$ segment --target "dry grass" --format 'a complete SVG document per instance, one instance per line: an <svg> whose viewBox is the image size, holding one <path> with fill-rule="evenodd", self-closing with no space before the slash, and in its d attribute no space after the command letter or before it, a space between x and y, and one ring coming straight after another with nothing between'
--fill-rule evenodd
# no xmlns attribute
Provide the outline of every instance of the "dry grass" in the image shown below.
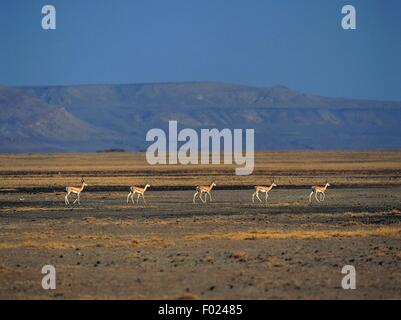
<svg viewBox="0 0 401 320"><path fill-rule="evenodd" d="M307 185L313 183L323 183L327 177L333 184L387 184L401 183L400 175L401 169L401 151L296 151L292 152L256 152L255 157L255 168L253 176L234 176L235 165L162 165L152 166L147 164L144 153L104 153L62 154L0 155L0 173L4 173L0 182L0 189L10 189L18 187L51 186L59 187L72 184L79 184L81 174L85 176L90 186L143 184L147 182L154 186L190 186L200 183L207 183L212 179L216 179L219 185L243 185L268 183L274 175L277 184ZM383 171L397 173L393 178L390 173L383 175Z"/></svg>
<svg viewBox="0 0 401 320"><path fill-rule="evenodd" d="M206 233L200 232L178 236L174 234L174 240L170 237L163 237L152 235L145 235L132 237L131 233L113 234L98 233L94 234L68 234L61 231L50 230L43 232L23 232L19 233L17 239L13 233L7 232L2 234L0 240L0 249L17 249L24 248L47 249L105 248L109 248L164 247L176 246L177 242L184 243L188 241L221 240L241 241L258 240L282 240L299 239L303 240L312 239L345 238L380 237L395 238L401 238L401 225L391 226L372 227L360 226L356 227L350 224L349 228L323 229L319 230L303 229L292 230L264 229L257 229L249 231L222 232ZM231 254L232 259L246 260L247 253L243 251L236 251ZM208 256L205 261L210 262L214 262L214 256Z"/></svg>
<svg viewBox="0 0 401 320"><path fill-rule="evenodd" d="M55 241L48 242L50 241L43 242L45 241L31 240L28 240L24 241L2 242L0 244L0 249L24 249L28 248L33 249L73 249L77 248L77 245L71 243Z"/></svg>
<svg viewBox="0 0 401 320"><path fill-rule="evenodd" d="M120 220L116 220L109 218L97 218L92 216L88 216L82 218L83 221L88 224L92 224L100 226L105 226L109 225L109 226L113 225L122 226L130 226L135 224L135 220L126 220L128 219Z"/></svg>
<svg viewBox="0 0 401 320"><path fill-rule="evenodd" d="M368 237L401 237L401 226L397 226L395 227L383 227L368 229L342 230L320 230L316 231L310 230L295 230L291 231L271 230L237 231L239 232L201 234L194 234L185 237L185 240L199 241L200 240L255 240L272 239L276 240L293 239L314 239L337 238Z"/></svg>
<svg viewBox="0 0 401 320"><path fill-rule="evenodd" d="M161 238L157 236L145 237L133 237L129 235L97 234L89 235L85 234L65 235L58 235L57 242L54 238L55 234L52 232L46 232L42 233L38 232L24 232L19 235L17 239L13 238L6 234L3 235L0 243L0 249L19 249L23 248L40 249L65 249L88 248L124 248L145 247L149 246L156 247L165 247L172 246L176 243L171 240Z"/></svg>
<svg viewBox="0 0 401 320"><path fill-rule="evenodd" d="M26 206L28 207L15 207L17 208L6 207L0 208L0 212L3 213L8 213L27 212L43 212L56 211L58 212L64 208L58 207L60 208L46 208L34 207L30 207Z"/></svg>
<svg viewBox="0 0 401 320"><path fill-rule="evenodd" d="M179 169L180 165L169 165L151 166L147 164L144 153L74 153L52 154L0 154L0 171L57 171L62 172L66 170L71 171L110 171L121 172L134 169L143 170L151 169L161 171L175 169ZM270 168L278 170L287 169L304 169L308 170L331 169L382 169L386 168L393 169L400 169L401 150L393 151L288 151L266 152L256 152L255 161L257 168ZM215 169L219 166L186 165L185 169L204 168L208 168ZM234 165L225 165L226 168L236 167Z"/></svg>
<svg viewBox="0 0 401 320"><path fill-rule="evenodd" d="M165 239L159 238L161 237L157 237L153 236L155 237L145 238L133 238L131 244L132 242L132 246L151 246L164 247L171 246L175 244L175 242L171 240Z"/></svg>

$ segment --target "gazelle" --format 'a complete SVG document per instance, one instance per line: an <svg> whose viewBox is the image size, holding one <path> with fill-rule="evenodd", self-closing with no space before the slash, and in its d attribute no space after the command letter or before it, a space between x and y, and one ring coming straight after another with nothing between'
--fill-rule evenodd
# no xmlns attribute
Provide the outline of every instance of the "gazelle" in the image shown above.
<svg viewBox="0 0 401 320"><path fill-rule="evenodd" d="M206 203L207 199L207 195L209 195L210 199L210 202L212 202L212 198L210 193L213 187L217 185L216 184L215 182L212 182L210 186L198 186L196 187L196 191L193 198L193 203L195 203L196 196L199 194L199 197L203 203ZM205 194L205 198L203 201L202 197L202 194Z"/></svg>
<svg viewBox="0 0 401 320"><path fill-rule="evenodd" d="M326 184L323 186L312 186L312 191L309 196L309 203L313 202L312 201L312 198L311 198L313 194L315 194L315 198L317 202L319 202L324 201L325 197L325 192L328 186L329 188L330 184L326 181ZM318 193L321 198L319 200L318 195Z"/></svg>
<svg viewBox="0 0 401 320"><path fill-rule="evenodd" d="M65 197L65 204L68 205L69 203L68 197L71 193L76 194L77 194L77 198L73 203L74 205L77 201L79 205L80 203L80 194L84 189L85 186L88 186L88 183L87 185L82 177L81 182L82 183L81 187L79 187L67 186L66 189L67 194Z"/></svg>
<svg viewBox="0 0 401 320"><path fill-rule="evenodd" d="M259 192L264 193L265 193L265 201L267 205L267 200L269 195L268 194L271 189L276 186L277 186L274 181L273 181L271 185L269 186L255 186L255 191L252 195L252 201L254 204L254 200L255 196L261 203L262 201L259 197Z"/></svg>
<svg viewBox="0 0 401 320"><path fill-rule="evenodd" d="M134 200L133 198L135 194L138 194L137 199L137 203L139 203L139 198L142 196L143 201L146 205L146 199L145 201L144 195L145 191L151 186L148 184L146 184L144 188L137 187L133 186L130 187L130 192L127 197L127 203L129 202L129 198L131 197L132 203L135 204Z"/></svg>

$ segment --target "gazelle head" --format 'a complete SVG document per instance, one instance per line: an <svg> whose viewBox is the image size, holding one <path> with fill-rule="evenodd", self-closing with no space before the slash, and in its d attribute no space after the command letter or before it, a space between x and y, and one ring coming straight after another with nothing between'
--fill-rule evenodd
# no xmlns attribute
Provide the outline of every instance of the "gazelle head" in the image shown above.
<svg viewBox="0 0 401 320"><path fill-rule="evenodd" d="M214 180L211 185L211 186L215 187L213 186L216 186L216 184Z"/></svg>
<svg viewBox="0 0 401 320"><path fill-rule="evenodd" d="M273 179L272 182L271 187L275 187L278 185L275 183L275 179Z"/></svg>
<svg viewBox="0 0 401 320"><path fill-rule="evenodd" d="M147 183L145 186L145 188L149 188L150 186L151 185Z"/></svg>
<svg viewBox="0 0 401 320"><path fill-rule="evenodd" d="M88 186L88 185L85 181L83 177L82 176L81 182L83 186Z"/></svg>

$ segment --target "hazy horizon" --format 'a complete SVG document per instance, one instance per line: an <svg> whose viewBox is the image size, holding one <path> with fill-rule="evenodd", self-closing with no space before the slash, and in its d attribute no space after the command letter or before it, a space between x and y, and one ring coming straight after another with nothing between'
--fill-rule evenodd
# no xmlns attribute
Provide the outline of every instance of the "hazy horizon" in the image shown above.
<svg viewBox="0 0 401 320"><path fill-rule="evenodd" d="M48 88L55 87L73 87L96 86L114 86L147 85L158 85L181 84L192 84L201 83L208 84L213 83L220 84L235 85L252 88L265 88L284 87L296 92L315 95L330 98L340 98L354 100L365 100L369 101L390 102L401 102L401 98L399 99L371 99L360 97L333 96L329 96L321 94L318 92L305 92L297 90L288 86L284 84L274 84L270 86L264 86L262 85L258 86L254 86L238 82L237 83L218 81L206 81L180 81L148 82L106 83L92 83L70 84L30 85L21 85L15 86L5 85L0 83L0 86L14 88L35 88L44 87Z"/></svg>

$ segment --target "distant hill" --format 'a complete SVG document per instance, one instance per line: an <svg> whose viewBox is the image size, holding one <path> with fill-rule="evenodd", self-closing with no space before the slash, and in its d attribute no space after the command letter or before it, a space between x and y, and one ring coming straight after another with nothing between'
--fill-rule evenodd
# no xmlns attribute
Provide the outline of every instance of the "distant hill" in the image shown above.
<svg viewBox="0 0 401 320"><path fill-rule="evenodd" d="M51 105L37 98L31 96L18 89L4 87L0 87L0 150L3 152L22 152L45 151L61 151L73 147L75 142L89 141L98 131L96 128L76 117L67 111L61 106Z"/></svg>
<svg viewBox="0 0 401 320"><path fill-rule="evenodd" d="M203 128L254 128L256 148L276 150L291 149L366 149L401 148L401 128L399 124L401 117L401 102L375 101L325 97L297 92L283 86L264 88L222 83L189 83L136 84L128 85L101 85L0 88L0 152L92 151L110 149L145 150L148 144L145 140L146 132L152 128L167 128L168 120L178 120L180 127Z"/></svg>

